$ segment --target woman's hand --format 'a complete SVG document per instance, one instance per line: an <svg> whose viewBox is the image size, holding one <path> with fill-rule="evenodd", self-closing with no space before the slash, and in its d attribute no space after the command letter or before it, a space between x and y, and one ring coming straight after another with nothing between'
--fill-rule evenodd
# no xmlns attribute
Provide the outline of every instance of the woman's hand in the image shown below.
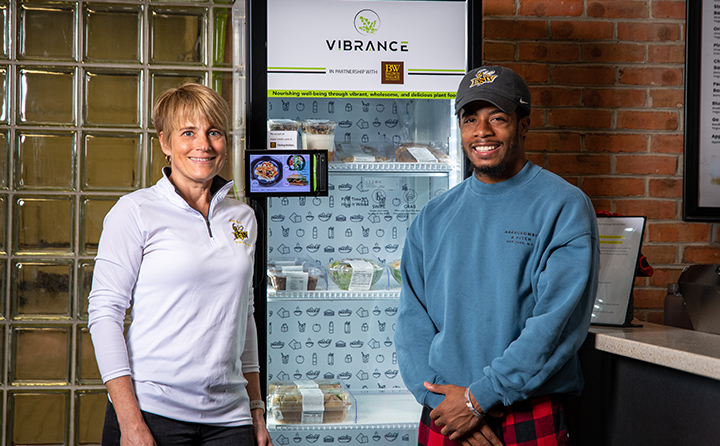
<svg viewBox="0 0 720 446"><path fill-rule="evenodd" d="M255 409L251 411L252 415L253 423L253 429L256 441L257 446L272 446L272 441L269 433L266 426L265 420L263 416L263 411L260 409Z"/></svg>
<svg viewBox="0 0 720 446"><path fill-rule="evenodd" d="M131 427L126 425L125 429L121 428L121 446L156 446L156 443L149 429L143 421L142 423Z"/></svg>
<svg viewBox="0 0 720 446"><path fill-rule="evenodd" d="M272 446L272 441L268 432L267 429L264 417L264 412L261 408L250 409L253 423L253 430L256 440L257 446ZM260 389L260 380L258 372L243 373L247 381L246 389L250 401L263 401Z"/></svg>
<svg viewBox="0 0 720 446"><path fill-rule="evenodd" d="M106 385L108 391L117 417L121 435L121 446L155 446L156 443L148 427L145 422L139 407L134 391L134 386L129 375L125 375L108 381Z"/></svg>

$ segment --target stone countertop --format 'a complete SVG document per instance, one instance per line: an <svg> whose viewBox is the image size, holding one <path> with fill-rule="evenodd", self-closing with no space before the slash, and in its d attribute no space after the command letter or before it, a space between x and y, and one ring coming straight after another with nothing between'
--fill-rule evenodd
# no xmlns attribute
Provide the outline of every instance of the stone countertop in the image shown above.
<svg viewBox="0 0 720 446"><path fill-rule="evenodd" d="M631 358L679 370L714 379L720 380L720 335L706 333L666 326L645 322L634 321L640 327L625 327L591 326L589 332L595 336L594 345L597 350Z"/></svg>

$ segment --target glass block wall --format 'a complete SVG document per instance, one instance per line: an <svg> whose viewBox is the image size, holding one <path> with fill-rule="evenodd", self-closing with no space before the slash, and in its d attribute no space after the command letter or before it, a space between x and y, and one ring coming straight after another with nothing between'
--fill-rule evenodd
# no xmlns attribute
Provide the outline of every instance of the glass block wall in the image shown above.
<svg viewBox="0 0 720 446"><path fill-rule="evenodd" d="M0 375L2 427L0 439L4 445L99 445L106 395L95 362L93 348L87 328L87 298L90 288L95 254L104 215L120 196L158 181L164 161L151 120L152 102L163 90L191 80L212 86L232 103L233 95L232 1L86 1L0 0L0 150L0 328L2 371Z"/></svg>

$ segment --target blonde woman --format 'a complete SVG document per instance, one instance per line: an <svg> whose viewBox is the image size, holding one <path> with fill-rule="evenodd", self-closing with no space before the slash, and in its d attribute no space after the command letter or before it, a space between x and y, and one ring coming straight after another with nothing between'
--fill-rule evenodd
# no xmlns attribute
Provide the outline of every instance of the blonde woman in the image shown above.
<svg viewBox="0 0 720 446"><path fill-rule="evenodd" d="M163 177L155 185L123 196L106 216L97 254L89 306L89 323L99 368L109 393L102 445L272 445L263 418L264 407L260 393L256 327L253 316L252 281L257 225L252 209L231 197L232 183L217 176L228 157L229 106L215 91L199 84L187 84L164 93L156 103L152 117L168 164L163 170ZM132 306L131 324L123 335L126 310Z"/></svg>

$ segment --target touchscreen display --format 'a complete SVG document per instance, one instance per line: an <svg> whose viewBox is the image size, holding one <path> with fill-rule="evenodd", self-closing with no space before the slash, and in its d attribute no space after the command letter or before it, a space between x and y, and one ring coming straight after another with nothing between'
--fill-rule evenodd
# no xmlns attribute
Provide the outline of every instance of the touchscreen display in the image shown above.
<svg viewBox="0 0 720 446"><path fill-rule="evenodd" d="M247 153L246 165L248 168L247 177L249 181L249 194L271 195L316 195L323 190L322 180L327 175L317 170L327 169L325 161L326 155L316 152L294 150L281 152L272 151L252 152Z"/></svg>

